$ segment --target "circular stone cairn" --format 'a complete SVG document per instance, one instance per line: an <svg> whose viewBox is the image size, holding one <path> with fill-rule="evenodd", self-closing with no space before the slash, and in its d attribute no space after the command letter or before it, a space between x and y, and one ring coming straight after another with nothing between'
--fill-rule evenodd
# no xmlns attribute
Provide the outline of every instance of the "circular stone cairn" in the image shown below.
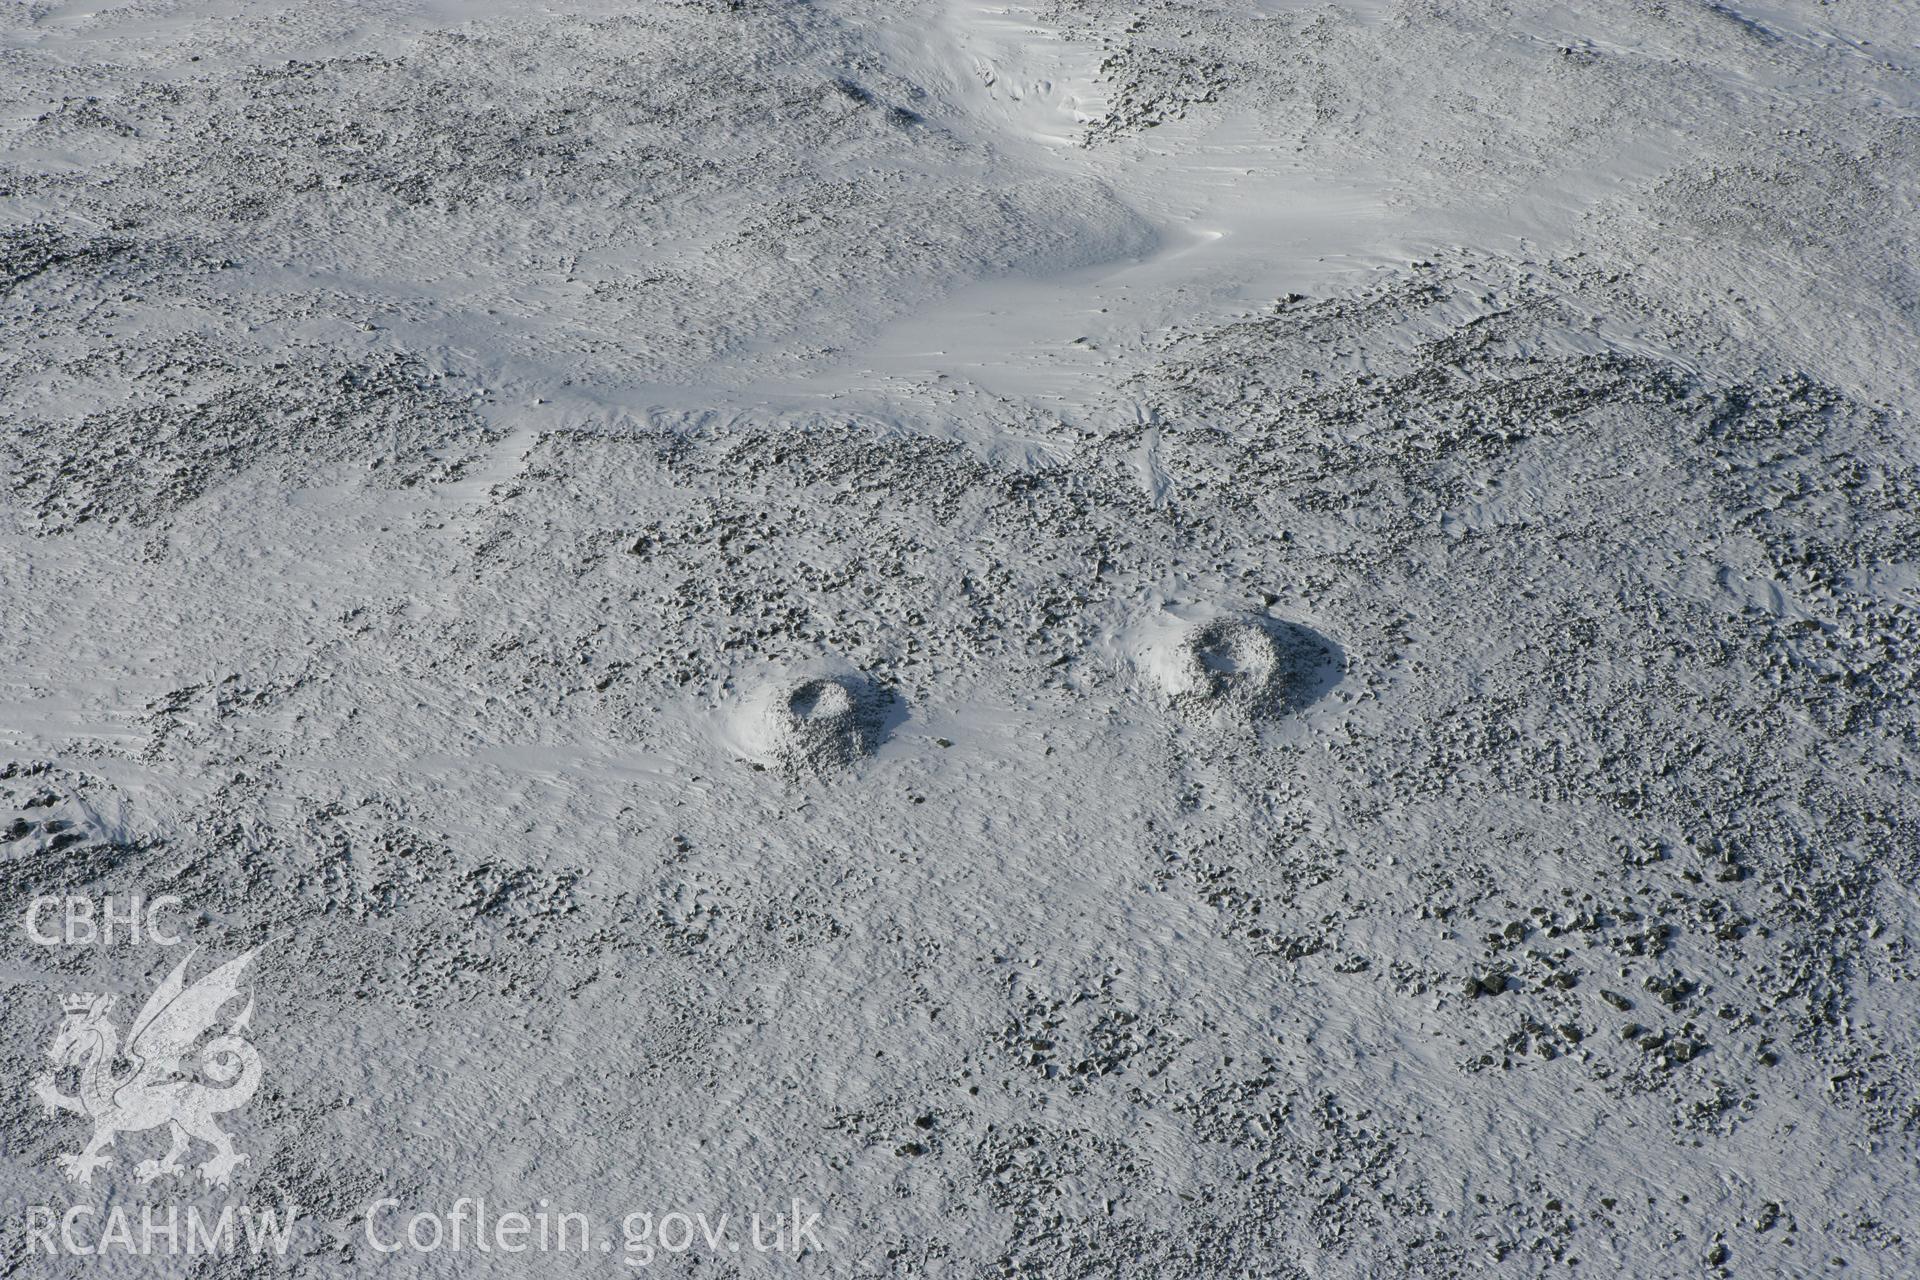
<svg viewBox="0 0 1920 1280"><path fill-rule="evenodd" d="M821 772L849 765L875 748L879 734L878 698L870 687L853 677L817 676L794 680L776 689L766 708L769 748L781 766L791 772Z"/></svg>
<svg viewBox="0 0 1920 1280"><path fill-rule="evenodd" d="M1252 713L1270 709L1279 699L1284 681L1280 649L1270 631L1254 620L1227 617L1203 623L1189 629L1181 639L1176 652L1172 694L1175 704L1184 710L1200 712L1223 710Z"/></svg>

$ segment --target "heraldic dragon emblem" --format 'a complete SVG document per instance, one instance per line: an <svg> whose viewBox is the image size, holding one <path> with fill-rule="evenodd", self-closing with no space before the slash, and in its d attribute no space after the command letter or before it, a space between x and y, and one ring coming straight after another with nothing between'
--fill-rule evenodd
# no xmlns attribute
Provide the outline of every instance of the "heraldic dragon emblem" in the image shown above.
<svg viewBox="0 0 1920 1280"><path fill-rule="evenodd" d="M263 1070L260 1055L244 1036L253 1011L252 1000L221 1030L216 1027L222 1009L241 995L240 976L256 952L249 950L188 986L184 977L191 955L181 961L148 999L131 1026L124 1047L107 1016L115 997L85 991L63 996L64 1021L47 1055L53 1066L38 1077L33 1088L50 1115L61 1109L91 1118L95 1132L80 1152L59 1155L57 1164L72 1182L90 1184L95 1169L112 1159L106 1152L119 1133L169 1127L172 1145L162 1158L142 1160L134 1169L141 1183L186 1172L182 1162L194 1138L213 1147L214 1153L198 1170L208 1187L227 1187L235 1168L247 1161L213 1117L243 1106L258 1090ZM78 1095L61 1093L55 1072L78 1071Z"/></svg>

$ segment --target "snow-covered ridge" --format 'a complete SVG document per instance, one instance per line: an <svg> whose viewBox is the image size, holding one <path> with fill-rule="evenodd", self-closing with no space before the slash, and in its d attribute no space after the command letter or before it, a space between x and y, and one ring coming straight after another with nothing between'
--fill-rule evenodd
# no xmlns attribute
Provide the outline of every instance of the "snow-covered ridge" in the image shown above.
<svg viewBox="0 0 1920 1280"><path fill-rule="evenodd" d="M822 1210L827 1247L792 1264L804 1276L1909 1275L1913 1270L1916 652L1914 7L1910 4L1078 2L555 3L26 3L0 19L0 919L19 921L36 895L177 895L192 944L250 962L263 1089L238 1121L244 1196L304 1205L303 1273L389 1274L363 1232L369 1200L709 1209L803 1198ZM9 1205L70 1203L57 1163L85 1126L30 1106L71 991L150 991L178 958L137 949L48 950L10 924L0 951L14 1030L0 1040ZM0 1214L0 1255L24 1274L150 1274L146 1259L35 1256L14 1208ZM577 1257L464 1255L425 1261L422 1274L579 1275ZM171 1204L188 1189L132 1179L147 1139L127 1134L101 1194Z"/></svg>

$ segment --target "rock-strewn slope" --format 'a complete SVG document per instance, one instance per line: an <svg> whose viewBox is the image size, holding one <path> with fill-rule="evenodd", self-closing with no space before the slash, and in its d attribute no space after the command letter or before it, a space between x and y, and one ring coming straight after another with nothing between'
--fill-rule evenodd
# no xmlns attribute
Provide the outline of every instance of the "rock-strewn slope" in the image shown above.
<svg viewBox="0 0 1920 1280"><path fill-rule="evenodd" d="M303 1206L296 1274L385 1274L359 1217L373 1199L717 1212L799 1196L821 1208L827 1244L797 1274L987 1276L1907 1275L1915 1262L1916 588L1907 233L1912 72L1879 7L1664 5L1519 18L1488 5L874 6L674 3L551 13L25 6L2 21L0 452L0 839L7 920L43 893L178 895L192 940L223 956L252 947L265 1089L237 1120L247 1198ZM172 954L44 949L10 926L1 945L15 1031L0 1046L13 1203L67 1203L53 1160L85 1126L40 1115L29 1092L69 989L148 990ZM426 1274L579 1274L575 1256L430 1258ZM41 1259L11 1216L0 1255L23 1274L136 1269L140 1259ZM690 1253L654 1265L696 1275L759 1262ZM141 1193L129 1135L108 1191Z"/></svg>

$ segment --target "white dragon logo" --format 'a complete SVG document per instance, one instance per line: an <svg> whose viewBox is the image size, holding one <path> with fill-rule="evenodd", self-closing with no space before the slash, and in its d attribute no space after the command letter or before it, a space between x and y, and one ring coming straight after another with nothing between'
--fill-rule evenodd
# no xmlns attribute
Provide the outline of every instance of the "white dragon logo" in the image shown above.
<svg viewBox="0 0 1920 1280"><path fill-rule="evenodd" d="M106 1017L115 997L85 991L63 997L64 1021L47 1055L54 1066L37 1077L33 1088L50 1115L61 1109L92 1118L95 1132L81 1151L59 1155L57 1164L72 1182L90 1184L95 1169L112 1160L105 1152L119 1132L140 1132L168 1125L172 1144L163 1158L140 1161L134 1174L142 1183L185 1172L182 1162L194 1138L215 1148L198 1172L208 1187L227 1187L234 1170L247 1160L213 1118L244 1105L255 1094L262 1077L261 1057L243 1036L254 1009L251 998L221 1033L205 1041L223 1007L240 995L240 975L255 954L251 949L188 986L184 975L191 955L181 961L146 1001L121 1048L115 1026ZM60 1093L55 1072L79 1068L78 1096Z"/></svg>

